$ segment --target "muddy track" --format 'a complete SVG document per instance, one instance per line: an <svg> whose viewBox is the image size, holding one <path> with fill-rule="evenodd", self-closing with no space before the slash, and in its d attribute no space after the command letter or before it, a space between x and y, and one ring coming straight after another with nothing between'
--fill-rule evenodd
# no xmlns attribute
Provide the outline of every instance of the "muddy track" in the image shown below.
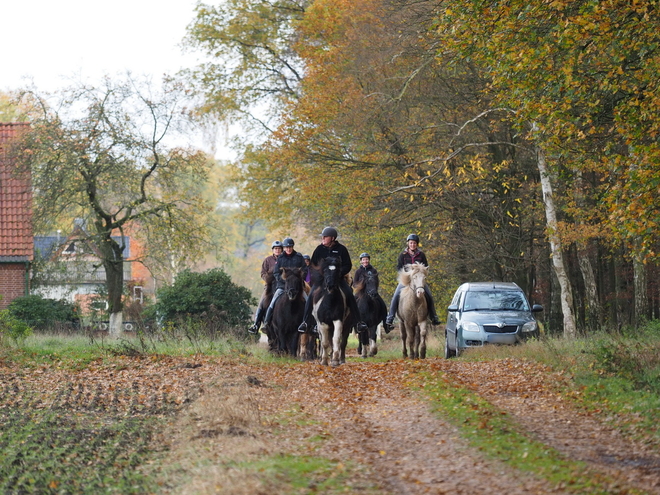
<svg viewBox="0 0 660 495"><path fill-rule="evenodd" d="M364 466L362 473L350 481L358 492L369 486L378 493L407 494L444 493L498 493L525 494L564 493L562 489L483 456L464 442L455 428L430 411L428 405L404 384L409 377L421 371L445 374L460 385L471 389L507 413L535 438L558 450L569 458L586 462L593 472L603 474L613 481L610 493L660 493L660 454L649 447L632 443L599 419L576 410L568 400L557 393L554 383L562 377L539 365L513 360L479 363L435 358L416 363L399 360L381 363L353 359L336 369L308 363L282 367L245 365L230 371L231 378L223 378L208 394L219 394L226 403L229 384L235 389L232 393L249 399L259 410L259 421L241 426L253 443L252 448L243 446L243 454L252 457L276 452L323 456L351 466ZM223 451L222 442L237 442L226 436L215 436L204 448ZM256 486L233 490L224 485L227 493L262 493ZM204 410L195 411L197 429L205 428ZM279 421L282 416L294 418L295 428L290 428ZM210 489L197 485L190 493L214 493ZM310 442L311 438L322 438L324 442ZM265 493L279 493L273 488Z"/></svg>

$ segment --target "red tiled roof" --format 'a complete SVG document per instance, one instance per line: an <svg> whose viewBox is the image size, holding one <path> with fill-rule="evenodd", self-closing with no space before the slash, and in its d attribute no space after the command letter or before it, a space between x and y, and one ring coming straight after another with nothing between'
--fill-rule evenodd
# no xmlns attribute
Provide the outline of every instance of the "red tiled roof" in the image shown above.
<svg viewBox="0 0 660 495"><path fill-rule="evenodd" d="M20 123L0 123L0 261L27 261L33 259L32 204L31 183L29 173L17 176L13 165L9 160L7 152L7 144L21 132L28 128L28 124Z"/></svg>

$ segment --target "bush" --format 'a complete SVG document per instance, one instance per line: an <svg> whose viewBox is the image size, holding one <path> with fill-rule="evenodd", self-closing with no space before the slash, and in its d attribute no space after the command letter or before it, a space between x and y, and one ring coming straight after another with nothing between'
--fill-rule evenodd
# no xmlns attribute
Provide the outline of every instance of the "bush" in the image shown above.
<svg viewBox="0 0 660 495"><path fill-rule="evenodd" d="M157 294L158 301L153 308L157 315L169 321L179 320L184 317L214 314L221 315L224 322L230 325L237 325L242 324L251 319L251 309L257 302L247 288L234 284L226 273L221 268L215 268L202 273L195 273L187 270L179 274L172 286L160 289Z"/></svg>
<svg viewBox="0 0 660 495"><path fill-rule="evenodd" d="M32 328L30 327L24 322L12 315L8 309L0 311L0 343L4 338L5 336L10 337L17 345L33 333Z"/></svg>
<svg viewBox="0 0 660 495"><path fill-rule="evenodd" d="M54 324L60 322L73 323L77 322L77 310L75 305L66 301L43 298L37 294L16 298L8 307L10 314L38 329L52 328Z"/></svg>

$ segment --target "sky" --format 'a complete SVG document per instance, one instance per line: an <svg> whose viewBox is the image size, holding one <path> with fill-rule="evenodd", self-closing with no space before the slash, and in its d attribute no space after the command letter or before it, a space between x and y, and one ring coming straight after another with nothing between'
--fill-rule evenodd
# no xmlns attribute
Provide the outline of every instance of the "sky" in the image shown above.
<svg viewBox="0 0 660 495"><path fill-rule="evenodd" d="M14 89L26 85L26 77L31 77L38 89L50 91L66 85L68 80L94 81L105 75L116 76L129 70L136 75L153 75L159 77L164 73L174 73L182 67L194 65L196 58L191 54L184 56L178 46L185 34L186 27L193 19L196 0L114 0L110 2L94 0L3 0L0 10L0 29L4 42L0 66L0 90Z"/></svg>
<svg viewBox="0 0 660 495"><path fill-rule="evenodd" d="M128 70L135 76L152 76L156 83L164 73L173 74L182 68L196 66L197 55L183 52L180 46L188 25L193 19L196 0L114 0L110 2L94 0L0 0L0 30L4 45L0 59L0 92L27 86L33 82L38 90L51 92L79 81L93 83L105 76L124 76ZM226 136L219 137L213 148L196 137L196 146L215 150L216 158L231 159L236 155L226 147Z"/></svg>

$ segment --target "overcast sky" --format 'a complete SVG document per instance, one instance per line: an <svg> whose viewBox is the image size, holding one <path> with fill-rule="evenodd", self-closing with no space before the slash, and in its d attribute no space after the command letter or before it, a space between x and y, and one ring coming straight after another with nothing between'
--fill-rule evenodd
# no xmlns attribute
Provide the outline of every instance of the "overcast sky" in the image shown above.
<svg viewBox="0 0 660 495"><path fill-rule="evenodd" d="M94 82L106 75L113 77L125 75L130 70L134 76L151 75L157 82L164 73L173 74L182 68L194 66L198 60L195 54L184 54L180 46L188 25L193 19L196 0L114 0L109 2L94 0L0 0L0 32L4 47L0 61L0 90L9 90L27 86L32 80L39 91L52 91L68 85L74 81ZM216 157L230 159L235 155L226 147L223 137L216 144ZM200 143L200 136L194 136L198 146L209 147Z"/></svg>
<svg viewBox="0 0 660 495"><path fill-rule="evenodd" d="M25 85L24 77L32 77L37 87L43 90L52 90L65 85L67 77L87 81L97 79L106 74L114 76L130 69L135 75L150 74L158 77L165 72L173 73L183 66L193 65L196 59L191 55L184 57L178 45L185 34L185 28L192 21L195 0L114 0L109 2L94 0L4 0L0 12L0 30L4 46L0 60L0 90L13 89Z"/></svg>

